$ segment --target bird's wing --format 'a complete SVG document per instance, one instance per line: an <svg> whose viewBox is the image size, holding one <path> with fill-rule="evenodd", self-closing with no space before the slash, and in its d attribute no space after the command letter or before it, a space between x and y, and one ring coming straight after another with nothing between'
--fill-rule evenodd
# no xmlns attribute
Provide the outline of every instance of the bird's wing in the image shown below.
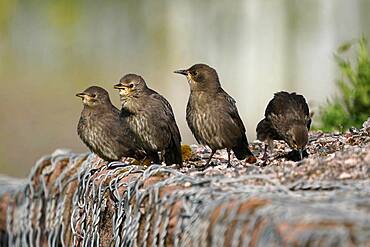
<svg viewBox="0 0 370 247"><path fill-rule="evenodd" d="M220 93L227 103L225 106L225 108L226 112L230 115L233 120L242 132L245 132L246 130L244 125L238 112L238 110L236 106L236 102L235 99L234 99L223 90Z"/></svg>
<svg viewBox="0 0 370 247"><path fill-rule="evenodd" d="M113 106L111 109L110 116L106 116L105 119L111 119L110 127L105 130L109 135L114 143L121 144L117 147L121 150L118 152L130 153L134 156L139 157L144 155L144 151L141 147L140 143L139 138L129 126L127 122L127 115L121 113L126 110L120 110Z"/></svg>
<svg viewBox="0 0 370 247"><path fill-rule="evenodd" d="M152 102L154 107L158 109L163 109L163 115L165 119L160 123L164 125L170 130L171 134L171 138L172 138L174 142L179 143L181 142L181 137L179 129L176 123L175 117L172 108L170 104L164 97L157 93L152 93L150 96L152 100L150 101Z"/></svg>
<svg viewBox="0 0 370 247"><path fill-rule="evenodd" d="M216 98L216 101L221 103L222 102L223 103L219 105L220 111L228 114L223 114L219 115L221 116L220 122L221 121L224 123L221 125L225 127L224 131L226 131L230 137L228 137L232 140L233 140L241 138L246 139L246 134L245 136L246 129L244 125L238 112L238 110L236 106L236 101L222 89L221 89L218 94L219 99ZM230 120L230 116L232 120L231 122Z"/></svg>
<svg viewBox="0 0 370 247"><path fill-rule="evenodd" d="M294 111L304 115L309 115L309 109L305 99L302 95L298 95L295 93L290 93L282 91L274 94L274 98L270 101L266 109L265 114L266 118L270 113L277 114L286 114L287 112Z"/></svg>
<svg viewBox="0 0 370 247"><path fill-rule="evenodd" d="M107 125L111 127L104 130L107 131L114 142L119 143L121 148L127 150L136 150L138 146L137 145L137 139L134 134L128 126L126 126L125 122L124 122L122 117L120 117L120 112L116 107L112 108L112 112L110 113L110 117L106 117L106 122L109 118L111 122L109 125Z"/></svg>
<svg viewBox="0 0 370 247"><path fill-rule="evenodd" d="M311 124L312 120L310 114L308 105L305 99L302 95L299 95L295 93L291 93L293 101L294 101L298 109L300 108L304 115L304 119L306 123L306 125L309 131Z"/></svg>
<svg viewBox="0 0 370 247"><path fill-rule="evenodd" d="M257 139L261 141L263 141L267 139L279 140L283 138L279 135L279 134L271 124L271 122L265 118L258 123L258 124L256 128L257 135Z"/></svg>
<svg viewBox="0 0 370 247"><path fill-rule="evenodd" d="M309 109L305 99L302 95L298 95L295 93L290 93L282 91L274 94L274 98L269 102L265 111L265 115L266 119L270 120L273 125L280 129L284 129L292 123L295 122L299 122L305 124L309 128L311 123L311 119L309 113Z"/></svg>

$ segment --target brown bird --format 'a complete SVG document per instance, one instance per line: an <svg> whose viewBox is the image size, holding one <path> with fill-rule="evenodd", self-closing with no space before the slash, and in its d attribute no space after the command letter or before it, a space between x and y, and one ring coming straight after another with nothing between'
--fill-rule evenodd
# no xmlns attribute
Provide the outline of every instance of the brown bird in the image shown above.
<svg viewBox="0 0 370 247"><path fill-rule="evenodd" d="M128 123L130 127L139 138L140 142L140 147L144 149L150 159L159 164L158 152L162 152L166 164L177 164L182 165L181 142L181 137L172 108L168 101L162 96L155 91L147 87L146 83L141 76L134 74L128 74L121 78L119 83L114 86L119 92L122 105L121 114L128 118Z"/></svg>
<svg viewBox="0 0 370 247"><path fill-rule="evenodd" d="M256 129L257 133L257 139L261 141L267 141L268 145L265 146L264 159L267 157L267 146L269 146L271 151L273 148L273 140L283 140L294 150L299 150L300 160L303 158L303 151L308 142L308 133L311 123L311 119L308 106L304 97L295 93L290 93L282 91L274 94L274 98L269 102L265 111L265 118L259 122Z"/></svg>
<svg viewBox="0 0 370 247"><path fill-rule="evenodd" d="M205 64L194 64L191 68L184 70L178 70L174 72L186 76L190 87L190 95L187 106L186 113L186 117L187 123L198 143L209 146L212 152L205 166L208 167L213 156L218 149L226 148L228 153L228 161L230 166L230 150L233 150L236 157L240 160L247 158L248 162L253 163L257 160L249 149L246 134L246 130L238 112L235 100L222 89L216 70Z"/></svg>
<svg viewBox="0 0 370 247"><path fill-rule="evenodd" d="M76 94L76 96L82 98L83 105L84 105L78 125L77 130L79 136L86 146L93 152L103 159L110 162L119 160L123 157L132 157L138 159L144 158L144 153L138 149L138 146L136 145L137 139L132 131L127 126L123 118L120 118L120 111L111 103L108 92L103 88L95 86L91 86L81 93Z"/></svg>

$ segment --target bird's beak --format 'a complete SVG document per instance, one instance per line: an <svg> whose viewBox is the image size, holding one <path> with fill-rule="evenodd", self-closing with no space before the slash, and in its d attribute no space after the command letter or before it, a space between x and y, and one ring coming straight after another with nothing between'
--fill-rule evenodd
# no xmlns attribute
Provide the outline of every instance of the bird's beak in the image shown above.
<svg viewBox="0 0 370 247"><path fill-rule="evenodd" d="M86 94L84 93L77 93L76 95L77 97L84 98Z"/></svg>
<svg viewBox="0 0 370 247"><path fill-rule="evenodd" d="M119 83L113 86L115 87L113 88L118 89L125 89L126 88L123 84Z"/></svg>
<svg viewBox="0 0 370 247"><path fill-rule="evenodd" d="M174 73L181 74L187 76L188 75L188 71L186 70L178 70L174 71Z"/></svg>
<svg viewBox="0 0 370 247"><path fill-rule="evenodd" d="M304 159L303 158L303 149L300 149L298 150L300 155L300 160Z"/></svg>

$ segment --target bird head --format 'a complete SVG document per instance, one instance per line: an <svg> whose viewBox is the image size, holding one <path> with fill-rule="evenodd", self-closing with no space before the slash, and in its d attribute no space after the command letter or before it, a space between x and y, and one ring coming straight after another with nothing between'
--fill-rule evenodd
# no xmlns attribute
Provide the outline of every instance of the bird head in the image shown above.
<svg viewBox="0 0 370 247"><path fill-rule="evenodd" d="M134 74L127 74L121 78L118 84L114 85L114 88L119 90L119 93L121 97L129 97L139 93L146 88L147 88L146 84L144 80L141 76Z"/></svg>
<svg viewBox="0 0 370 247"><path fill-rule="evenodd" d="M107 91L104 89L100 87L96 86L92 86L80 93L77 93L76 96L82 98L82 101L85 106L94 107L108 103L110 103L109 95Z"/></svg>
<svg viewBox="0 0 370 247"><path fill-rule="evenodd" d="M289 146L294 149L299 151L302 159L302 153L304 149L308 142L308 130L306 126L304 125L294 125L288 130L287 135L288 137L287 141Z"/></svg>
<svg viewBox="0 0 370 247"><path fill-rule="evenodd" d="M182 70L177 70L173 72L176 73L181 74L186 76L191 89L192 90L209 90L217 88L221 87L220 86L218 75L216 71L216 70L205 64L196 64L194 65L188 69Z"/></svg>

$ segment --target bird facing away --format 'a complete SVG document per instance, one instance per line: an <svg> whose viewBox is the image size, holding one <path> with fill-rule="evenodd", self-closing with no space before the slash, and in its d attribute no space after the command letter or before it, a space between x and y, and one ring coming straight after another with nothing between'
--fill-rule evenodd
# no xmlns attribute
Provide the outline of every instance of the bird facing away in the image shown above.
<svg viewBox="0 0 370 247"><path fill-rule="evenodd" d="M114 86L119 92L122 105L121 115L127 117L129 126L139 138L141 148L146 151L147 157L157 164L159 160L158 152L161 152L167 165L176 164L182 165L181 142L181 137L172 108L168 101L162 96L155 91L147 87L146 83L141 76L134 74L127 74L121 78L119 83Z"/></svg>
<svg viewBox="0 0 370 247"><path fill-rule="evenodd" d="M238 112L235 100L222 89L216 70L205 64L194 64L191 68L184 70L178 70L174 72L186 76L190 87L190 95L187 106L186 113L186 117L187 123L198 143L209 146L212 152L205 166L207 168L216 150L226 148L228 153L228 161L230 166L230 150L233 150L236 157L240 160L247 158L248 162L253 163L257 160L249 149L246 134L246 130Z"/></svg>
<svg viewBox="0 0 370 247"><path fill-rule="evenodd" d="M138 159L145 157L142 151L138 150L136 143L136 139L133 132L128 128L120 117L120 111L111 103L108 92L103 88L95 86L91 86L81 93L76 94L76 96L82 98L83 108L77 129L78 135L87 147L101 158L109 162L119 160L123 157L132 157Z"/></svg>
<svg viewBox="0 0 370 247"><path fill-rule="evenodd" d="M311 119L308 106L304 97L295 93L290 93L282 91L274 94L274 98L269 102L265 111L265 118L259 122L256 129L257 133L257 139L261 141L266 141L271 150L273 149L273 140L283 140L294 150L298 150L300 155L300 159L302 159L304 149L308 142L308 133L311 123ZM264 159L266 159L267 145L265 145Z"/></svg>

